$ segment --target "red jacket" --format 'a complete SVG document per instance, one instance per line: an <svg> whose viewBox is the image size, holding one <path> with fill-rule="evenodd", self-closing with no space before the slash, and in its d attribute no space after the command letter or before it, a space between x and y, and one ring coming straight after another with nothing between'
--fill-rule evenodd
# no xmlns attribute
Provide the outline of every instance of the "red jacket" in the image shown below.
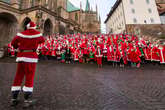
<svg viewBox="0 0 165 110"><path fill-rule="evenodd" d="M160 61L160 56L159 53L160 55L159 51L160 51L157 47L153 47L151 54L151 60L156 61Z"/></svg>
<svg viewBox="0 0 165 110"><path fill-rule="evenodd" d="M17 33L17 34L14 38L11 43L11 44L16 50L17 48L21 51L19 52L18 52L16 61L18 62L22 61L21 62L23 61L24 62L30 62L34 63L38 62L38 56L36 52L35 51L37 48L39 44L43 43L45 41L44 38L43 38L41 33L33 29L29 29L23 32L19 33ZM35 52L22 52L25 50L35 50L33 51Z"/></svg>

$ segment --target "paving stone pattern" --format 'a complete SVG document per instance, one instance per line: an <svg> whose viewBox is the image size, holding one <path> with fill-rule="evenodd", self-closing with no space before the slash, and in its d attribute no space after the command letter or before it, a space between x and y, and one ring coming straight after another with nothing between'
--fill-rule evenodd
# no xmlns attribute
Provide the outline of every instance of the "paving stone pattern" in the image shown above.
<svg viewBox="0 0 165 110"><path fill-rule="evenodd" d="M38 100L37 104L28 110L165 110L165 66L156 65L148 64L141 67L140 69L128 67L124 68L115 67L114 69L111 65L105 65L102 69L98 69L96 64L61 64L54 61L43 61L38 63L35 79L34 90L34 98ZM20 94L21 103L15 108L9 106L10 97L11 99L10 89L14 76L16 69L16 63L14 63L14 60L7 59L5 60L0 60L0 110L22 110L23 94Z"/></svg>

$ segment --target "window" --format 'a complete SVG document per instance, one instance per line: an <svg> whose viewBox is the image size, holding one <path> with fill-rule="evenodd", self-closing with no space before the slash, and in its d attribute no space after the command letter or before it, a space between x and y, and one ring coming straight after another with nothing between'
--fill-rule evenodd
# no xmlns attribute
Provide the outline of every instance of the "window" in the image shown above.
<svg viewBox="0 0 165 110"><path fill-rule="evenodd" d="M130 0L130 4L133 4L134 3L133 0Z"/></svg>
<svg viewBox="0 0 165 110"><path fill-rule="evenodd" d="M137 23L137 19L135 17L133 20L134 23Z"/></svg>
<svg viewBox="0 0 165 110"><path fill-rule="evenodd" d="M33 8L34 5L34 0L30 0L30 3Z"/></svg>
<svg viewBox="0 0 165 110"><path fill-rule="evenodd" d="M150 0L146 0L146 3L149 4L150 2Z"/></svg>
<svg viewBox="0 0 165 110"><path fill-rule="evenodd" d="M151 23L154 23L154 19L152 18L150 18Z"/></svg>
<svg viewBox="0 0 165 110"><path fill-rule="evenodd" d="M149 13L152 13L152 11L150 7L148 10Z"/></svg>
<svg viewBox="0 0 165 110"><path fill-rule="evenodd" d="M75 20L78 21L78 14L76 12L75 16Z"/></svg>
<svg viewBox="0 0 165 110"><path fill-rule="evenodd" d="M45 1L45 6L48 6L48 0Z"/></svg>
<svg viewBox="0 0 165 110"><path fill-rule="evenodd" d="M135 13L135 9L133 9L131 10L133 14Z"/></svg>

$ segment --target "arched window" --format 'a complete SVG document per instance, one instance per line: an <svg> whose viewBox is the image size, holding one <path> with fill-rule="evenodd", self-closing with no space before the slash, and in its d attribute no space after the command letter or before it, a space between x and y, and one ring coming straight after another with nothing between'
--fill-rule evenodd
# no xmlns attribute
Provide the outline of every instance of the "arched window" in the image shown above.
<svg viewBox="0 0 165 110"><path fill-rule="evenodd" d="M75 20L78 21L78 14L76 12L75 16Z"/></svg>

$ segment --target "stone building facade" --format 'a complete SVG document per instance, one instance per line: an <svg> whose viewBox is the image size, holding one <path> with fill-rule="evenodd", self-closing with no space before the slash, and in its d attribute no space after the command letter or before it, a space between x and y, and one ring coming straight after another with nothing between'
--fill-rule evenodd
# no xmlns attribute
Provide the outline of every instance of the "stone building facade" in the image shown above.
<svg viewBox="0 0 165 110"><path fill-rule="evenodd" d="M81 9L76 8L74 5L69 2L69 0L0 0L0 34L1 32L0 39L0 47L4 46L5 45L10 42L13 37L18 31L22 31L26 29L26 25L32 20L33 21L37 24L37 29L41 31L45 36L48 35L55 33L65 34L70 33L80 32L84 33L85 32L100 33L100 22L97 16L98 16L97 11L95 12L90 10L84 11Z"/></svg>
<svg viewBox="0 0 165 110"><path fill-rule="evenodd" d="M161 23L158 11L157 10L156 2L153 0L117 0L111 9L108 15L106 20L105 21L106 25L106 29L107 33L116 33L127 32L127 25L142 24L142 25L146 24L161 24ZM141 8L142 7L144 8Z"/></svg>

